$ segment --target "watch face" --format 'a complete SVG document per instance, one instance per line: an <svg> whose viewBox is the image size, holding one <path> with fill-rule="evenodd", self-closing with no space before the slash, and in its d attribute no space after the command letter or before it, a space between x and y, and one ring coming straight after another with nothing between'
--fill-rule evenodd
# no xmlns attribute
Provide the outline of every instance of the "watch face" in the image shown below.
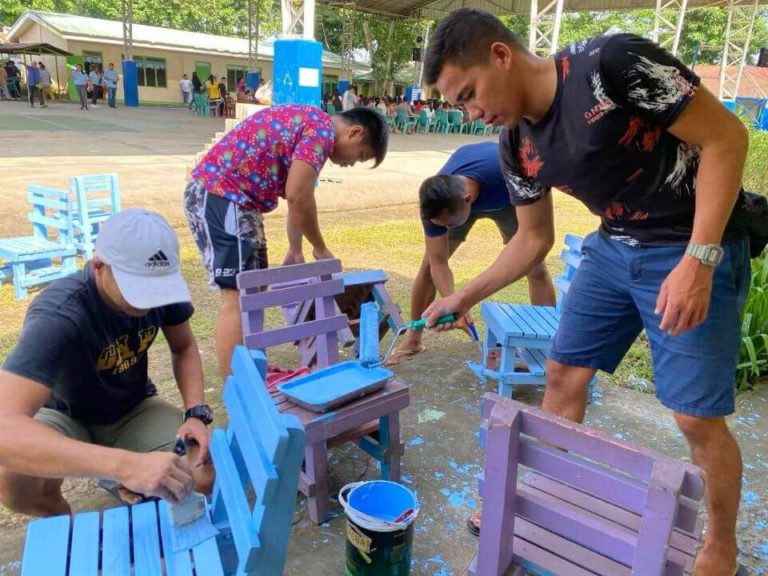
<svg viewBox="0 0 768 576"><path fill-rule="evenodd" d="M706 264L713 266L717 266L720 262L723 255L723 251L721 247L714 245L708 247L703 259Z"/></svg>

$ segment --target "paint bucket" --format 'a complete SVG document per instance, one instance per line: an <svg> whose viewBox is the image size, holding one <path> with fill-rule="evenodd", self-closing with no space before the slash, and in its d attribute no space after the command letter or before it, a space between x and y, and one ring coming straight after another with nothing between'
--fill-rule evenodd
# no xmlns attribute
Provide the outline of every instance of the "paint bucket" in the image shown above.
<svg viewBox="0 0 768 576"><path fill-rule="evenodd" d="M346 532L347 536L345 571L345 576L408 576L410 570L414 523L419 510L417 499L410 490L399 484L387 481L371 481L348 484L339 492L339 500L345 511L347 518Z"/></svg>

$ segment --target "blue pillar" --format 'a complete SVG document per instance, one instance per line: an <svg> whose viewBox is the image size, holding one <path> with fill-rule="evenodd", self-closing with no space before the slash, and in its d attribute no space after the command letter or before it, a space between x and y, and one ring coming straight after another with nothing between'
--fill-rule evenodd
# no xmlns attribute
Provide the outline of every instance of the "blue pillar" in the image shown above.
<svg viewBox="0 0 768 576"><path fill-rule="evenodd" d="M137 63L132 60L124 60L122 63L122 67L123 77L122 82L124 94L124 105L126 106L139 107L138 86Z"/></svg>
<svg viewBox="0 0 768 576"><path fill-rule="evenodd" d="M346 91L350 84L350 82L346 80L339 80L338 83L338 90L340 94L342 94Z"/></svg>
<svg viewBox="0 0 768 576"><path fill-rule="evenodd" d="M274 42L273 104L306 104L321 107L322 44L313 40L295 39L281 39Z"/></svg>
<svg viewBox="0 0 768 576"><path fill-rule="evenodd" d="M246 87L254 91L259 87L260 78L260 74L257 72L246 72Z"/></svg>

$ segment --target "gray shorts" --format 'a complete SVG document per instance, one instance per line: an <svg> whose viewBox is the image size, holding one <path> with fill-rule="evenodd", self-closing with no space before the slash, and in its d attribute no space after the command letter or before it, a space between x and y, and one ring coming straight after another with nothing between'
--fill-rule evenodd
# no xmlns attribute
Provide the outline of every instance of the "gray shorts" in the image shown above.
<svg viewBox="0 0 768 576"><path fill-rule="evenodd" d="M449 241L461 243L465 241L469 232L477 221L477 220L487 218L494 221L501 234L504 244L508 242L517 231L518 224L515 207L511 205L496 211L472 213L464 224L449 229L448 233L449 237Z"/></svg>
<svg viewBox="0 0 768 576"><path fill-rule="evenodd" d="M117 421L104 425L86 425L56 410L44 407L39 410L34 418L65 436L74 440L112 448L117 448L135 452L172 451L175 441L176 433L182 422L183 414L179 409L153 395L147 398Z"/></svg>

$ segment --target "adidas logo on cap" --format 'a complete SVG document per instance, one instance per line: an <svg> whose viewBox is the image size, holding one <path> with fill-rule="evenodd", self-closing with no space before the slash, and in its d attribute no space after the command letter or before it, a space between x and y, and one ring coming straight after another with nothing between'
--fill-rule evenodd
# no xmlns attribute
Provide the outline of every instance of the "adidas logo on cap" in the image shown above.
<svg viewBox="0 0 768 576"><path fill-rule="evenodd" d="M155 254L148 259L144 266L148 268L161 267L169 267L170 263L166 255L162 250L158 250Z"/></svg>

